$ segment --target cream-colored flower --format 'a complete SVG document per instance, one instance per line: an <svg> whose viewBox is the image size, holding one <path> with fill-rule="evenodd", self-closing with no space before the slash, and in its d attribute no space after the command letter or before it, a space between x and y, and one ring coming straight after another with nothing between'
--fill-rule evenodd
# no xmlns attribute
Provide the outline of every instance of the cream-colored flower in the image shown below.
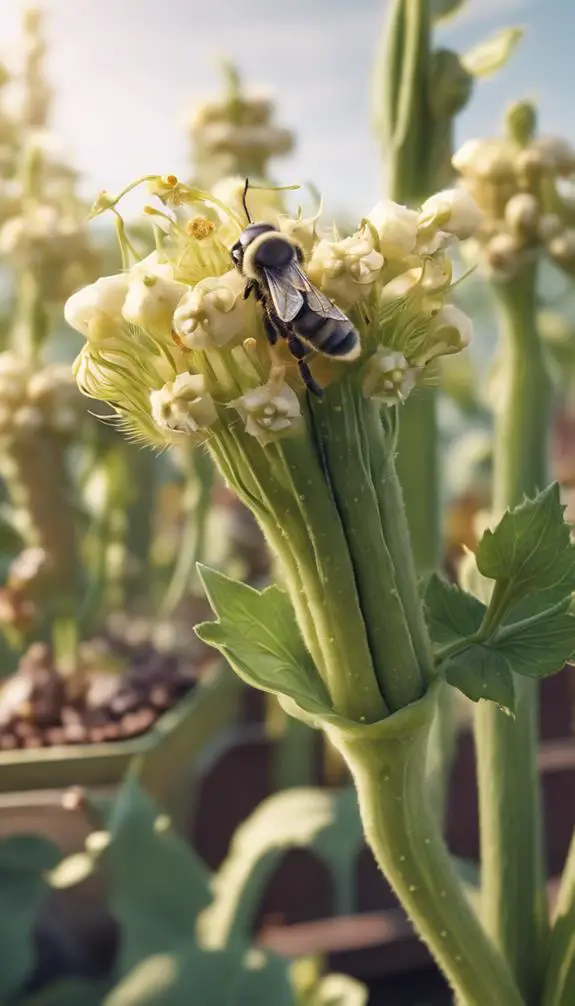
<svg viewBox="0 0 575 1006"><path fill-rule="evenodd" d="M174 313L173 320L174 330L184 346L194 350L205 350L221 347L246 336L249 314L251 309L244 297L246 280L234 269L221 276L203 279L181 299Z"/></svg>
<svg viewBox="0 0 575 1006"><path fill-rule="evenodd" d="M218 418L213 398L206 392L204 376L200 375L193 375L187 372L178 374L174 381L167 383L161 388L150 392L150 403L152 418L160 429L167 432L193 436L210 427Z"/></svg>
<svg viewBox="0 0 575 1006"><path fill-rule="evenodd" d="M174 280L176 271L173 263L167 260L156 250L131 267L130 272L131 277L146 275L160 277L165 280Z"/></svg>
<svg viewBox="0 0 575 1006"><path fill-rule="evenodd" d="M487 140L477 139L470 139L464 143L452 158L452 167L463 176L469 178L479 178L489 182L496 183L512 178L514 165L512 150L507 143L498 139Z"/></svg>
<svg viewBox="0 0 575 1006"><path fill-rule="evenodd" d="M515 236L507 233L500 233L490 239L485 248L485 262L495 275L499 273L503 277L510 278L516 275L523 260L523 254Z"/></svg>
<svg viewBox="0 0 575 1006"><path fill-rule="evenodd" d="M412 253L416 246L418 227L418 216L417 212L393 201L384 199L379 201L368 215L368 219L377 231L379 239L379 249L385 259L402 259Z"/></svg>
<svg viewBox="0 0 575 1006"><path fill-rule="evenodd" d="M521 238L526 238L535 236L537 232L541 209L538 199L530 193L517 193L508 200L505 209L505 221L511 232Z"/></svg>
<svg viewBox="0 0 575 1006"><path fill-rule="evenodd" d="M431 196L422 206L419 221L420 230L424 232L430 230L440 230L454 235L460 239L465 239L471 237L481 223L483 215L471 195L464 189L460 187L442 191Z"/></svg>
<svg viewBox="0 0 575 1006"><path fill-rule="evenodd" d="M563 224L559 215L555 213L546 213L541 215L538 222L537 235L543 243L547 243L563 231Z"/></svg>
<svg viewBox="0 0 575 1006"><path fill-rule="evenodd" d="M311 280L344 308L351 306L361 297L369 293L380 273L384 263L383 256L373 248L373 240L369 231L365 229L349 237L337 241L321 240L315 247L306 268Z"/></svg>
<svg viewBox="0 0 575 1006"><path fill-rule="evenodd" d="M130 279L128 274L123 273L104 277L74 293L67 301L64 308L64 317L68 324L86 338L90 338L91 323L96 320L106 320L113 323L120 323L122 308L127 295Z"/></svg>
<svg viewBox="0 0 575 1006"><path fill-rule="evenodd" d="M541 137L534 141L529 149L536 151L540 155L542 166L547 170L561 176L571 175L575 170L575 151L569 142L559 137L551 136L547 137Z"/></svg>
<svg viewBox="0 0 575 1006"><path fill-rule="evenodd" d="M566 269L572 270L575 265L575 229L564 229L547 243L547 250L552 259L559 265Z"/></svg>
<svg viewBox="0 0 575 1006"><path fill-rule="evenodd" d="M142 273L130 279L126 297L122 307L122 316L125 321L145 329L154 335L160 337L170 335L172 327L172 317L176 307L189 288L185 284L150 273Z"/></svg>
<svg viewBox="0 0 575 1006"><path fill-rule="evenodd" d="M429 337L427 341L423 360L417 361L422 365L439 356L458 353L469 345L473 334L473 324L469 316L453 305L446 305L437 312L432 323Z"/></svg>
<svg viewBox="0 0 575 1006"><path fill-rule="evenodd" d="M300 217L293 218L285 216L280 216L278 226L281 232L287 235L300 245L306 257L311 255L316 239L316 231L315 227L318 217L316 216L306 218Z"/></svg>
<svg viewBox="0 0 575 1006"><path fill-rule="evenodd" d="M299 399L294 390L281 379L273 377L264 385L251 389L240 398L231 402L230 406L236 409L244 421L246 432L255 437L264 445L274 440L297 432L303 422Z"/></svg>
<svg viewBox="0 0 575 1006"><path fill-rule="evenodd" d="M365 396L375 398L390 406L403 402L414 388L416 384L419 371L417 367L410 366L404 354L386 347L380 347L370 358L365 366L362 389Z"/></svg>

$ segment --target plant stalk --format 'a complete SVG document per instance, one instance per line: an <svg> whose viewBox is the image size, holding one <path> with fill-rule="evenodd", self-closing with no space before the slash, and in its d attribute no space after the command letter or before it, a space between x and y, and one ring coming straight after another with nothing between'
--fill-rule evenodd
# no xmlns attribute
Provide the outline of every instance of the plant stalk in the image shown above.
<svg viewBox="0 0 575 1006"><path fill-rule="evenodd" d="M541 805L537 762L538 740L538 685L533 679L515 677L517 706L514 720L492 703L480 703L475 716L475 732L478 773L482 869L483 920L488 932L506 957L528 1005L539 1003L541 952L548 930ZM547 484L550 395L550 383L536 326L536 265L530 262L515 279L495 286L500 318L501 354L495 434L494 484L493 505L496 516L521 502L524 496L532 497Z"/></svg>
<svg viewBox="0 0 575 1006"><path fill-rule="evenodd" d="M436 817L429 806L425 775L422 771L435 704L435 688L420 701L394 714L382 723L369 726L327 727L328 736L345 757L354 778L366 837L382 870L461 1002L468 1006L522 1006L523 1000L504 961L485 933L467 899L439 830Z"/></svg>

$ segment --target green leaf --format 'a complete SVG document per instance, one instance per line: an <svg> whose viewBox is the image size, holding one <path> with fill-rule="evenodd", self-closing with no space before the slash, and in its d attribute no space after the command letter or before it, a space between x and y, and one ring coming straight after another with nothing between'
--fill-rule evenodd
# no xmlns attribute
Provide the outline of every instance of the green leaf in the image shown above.
<svg viewBox="0 0 575 1006"><path fill-rule="evenodd" d="M506 587L507 608L529 594L561 587L565 596L575 588L575 549L570 540L570 529L564 518L564 506L560 503L559 486L555 482L534 499L526 501L513 510L507 511L495 529L485 531L476 551L476 563L480 573Z"/></svg>
<svg viewBox="0 0 575 1006"><path fill-rule="evenodd" d="M473 701L490 700L495 702L505 711L514 713L515 705L515 692L512 674L505 656L493 649L481 644L473 644L462 652L450 658L445 668L446 680Z"/></svg>
<svg viewBox="0 0 575 1006"><path fill-rule="evenodd" d="M109 824L110 840L102 856L102 864L110 879L110 909L122 928L120 960L119 968L122 974L149 955L171 951L193 935L197 915L211 902L210 874L191 848L172 829L168 818L162 813L133 777L128 777L119 793L111 812Z"/></svg>
<svg viewBox="0 0 575 1006"><path fill-rule="evenodd" d="M287 962L258 950L235 949L230 951L205 950L193 944L182 946L176 953L151 955L134 968L103 1002L103 1006L199 1006L267 1006L294 1006Z"/></svg>
<svg viewBox="0 0 575 1006"><path fill-rule="evenodd" d="M433 643L444 644L475 634L482 622L487 608L482 602L456 585L451 585L434 572L428 579L424 594L424 602L428 627Z"/></svg>
<svg viewBox="0 0 575 1006"><path fill-rule="evenodd" d="M430 0L430 16L433 23L438 24L449 20L456 16L465 5L466 0Z"/></svg>
<svg viewBox="0 0 575 1006"><path fill-rule="evenodd" d="M538 617L530 624L526 621L506 625L496 633L492 644L497 653L505 657L511 670L517 674L537 678L543 678L559 671L575 655L575 616L566 610L550 611Z"/></svg>
<svg viewBox="0 0 575 1006"><path fill-rule="evenodd" d="M299 847L311 850L328 868L333 880L338 911L350 913L354 908L353 900L357 855L363 844L363 835L354 789L337 792L308 787L285 790L265 800L235 832L229 854L213 880L214 902L201 916L200 929L214 946L224 947L233 939L247 941L250 936L253 921L269 879L289 848Z"/></svg>
<svg viewBox="0 0 575 1006"><path fill-rule="evenodd" d="M289 598L278 586L272 586L260 591L199 565L200 575L207 595L218 621L202 623L195 630L201 640L219 650L242 679L252 686L271 693L287 695L308 712L320 714L330 710L329 696L302 641Z"/></svg>
<svg viewBox="0 0 575 1006"><path fill-rule="evenodd" d="M477 77L486 77L501 69L507 62L517 44L522 37L525 29L521 27L509 27L500 30L489 38L474 46L461 57L461 63L470 75Z"/></svg>
<svg viewBox="0 0 575 1006"><path fill-rule="evenodd" d="M1 896L0 929L1 964L0 969L0 1001L5 1002L18 991L27 978L34 963L33 930L40 904L50 890L43 874L54 867L61 857L61 853L53 843L39 835L21 834L0 840L0 886Z"/></svg>

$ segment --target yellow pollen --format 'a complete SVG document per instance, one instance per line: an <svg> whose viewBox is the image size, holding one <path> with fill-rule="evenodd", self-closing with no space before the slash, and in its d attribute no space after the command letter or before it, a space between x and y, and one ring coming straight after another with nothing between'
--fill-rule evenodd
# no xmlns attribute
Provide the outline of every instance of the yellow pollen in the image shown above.
<svg viewBox="0 0 575 1006"><path fill-rule="evenodd" d="M190 236L198 240L203 240L213 233L216 227L215 223L203 217L199 216L190 220L186 225L186 233Z"/></svg>
<svg viewBox="0 0 575 1006"><path fill-rule="evenodd" d="M173 186L177 185L178 181L178 180L177 176L171 174L166 176L165 176L163 180L168 185Z"/></svg>

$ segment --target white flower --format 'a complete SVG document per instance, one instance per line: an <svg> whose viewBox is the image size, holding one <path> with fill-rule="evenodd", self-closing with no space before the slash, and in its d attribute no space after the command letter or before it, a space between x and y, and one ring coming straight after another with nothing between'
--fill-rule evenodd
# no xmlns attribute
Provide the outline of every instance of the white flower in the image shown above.
<svg viewBox="0 0 575 1006"><path fill-rule="evenodd" d="M94 283L82 288L72 295L67 301L64 308L64 316L67 324L89 339L92 321L105 319L109 322L121 323L121 312L128 290L130 279L129 275L123 273L100 278Z"/></svg>
<svg viewBox="0 0 575 1006"><path fill-rule="evenodd" d="M163 259L158 251L154 251L139 262L132 266L130 270L130 276L135 276L148 275L160 277L166 280L171 280L175 279L175 268L173 263Z"/></svg>
<svg viewBox="0 0 575 1006"><path fill-rule="evenodd" d="M299 244L307 257L311 254L316 238L316 232L315 227L318 217L316 216L305 218L293 218L285 216L281 216L278 222L278 226L281 232L286 234Z"/></svg>
<svg viewBox="0 0 575 1006"><path fill-rule="evenodd" d="M234 340L245 336L250 307L244 297L246 280L234 269L218 277L208 277L200 281L180 300L173 317L174 330L184 346L195 351L221 347Z"/></svg>
<svg viewBox="0 0 575 1006"><path fill-rule="evenodd" d="M509 199L505 207L505 222L512 232L520 236L530 236L536 234L540 215L540 204L536 197L529 193L517 193Z"/></svg>
<svg viewBox="0 0 575 1006"><path fill-rule="evenodd" d="M439 229L463 239L471 237L482 221L482 213L469 193L462 188L455 188L442 191L430 197L422 206L419 221L420 230L434 230Z"/></svg>
<svg viewBox="0 0 575 1006"><path fill-rule="evenodd" d="M339 241L322 240L318 242L307 265L307 271L312 281L343 307L349 307L361 297L369 293L382 268L384 260L381 254L374 249L372 239L368 230L364 230Z"/></svg>
<svg viewBox="0 0 575 1006"><path fill-rule="evenodd" d="M565 140L559 137L550 136L548 137L541 137L534 141L530 149L537 151L541 157L542 166L560 175L571 175L575 169L575 152L570 144Z"/></svg>
<svg viewBox="0 0 575 1006"><path fill-rule="evenodd" d="M417 241L418 219L417 212L390 200L380 200L368 215L368 219L378 232L379 240L379 250L386 259L401 259L412 253Z"/></svg>
<svg viewBox="0 0 575 1006"><path fill-rule="evenodd" d="M255 437L264 445L277 438L297 432L302 422L302 417L299 399L294 390L281 379L271 378L268 383L250 390L240 398L230 403L239 413L245 424L246 432Z"/></svg>
<svg viewBox="0 0 575 1006"><path fill-rule="evenodd" d="M472 177L479 178L492 182L497 182L513 176L513 161L510 148L506 143L500 140L490 140L470 139L464 143L451 159L453 168L465 177Z"/></svg>
<svg viewBox="0 0 575 1006"><path fill-rule="evenodd" d="M422 365L427 363L432 359L441 355L448 355L459 352L468 346L473 334L473 324L470 318L458 308L452 305L447 305L440 309L435 316L429 338L426 343L424 359L419 361Z"/></svg>
<svg viewBox="0 0 575 1006"><path fill-rule="evenodd" d="M368 397L373 397L390 406L403 402L408 396L415 386L419 371L417 367L410 366L404 354L386 347L380 347L370 358L366 364L362 386L364 395Z"/></svg>
<svg viewBox="0 0 575 1006"><path fill-rule="evenodd" d="M178 374L174 381L165 384L161 389L150 391L150 403L152 418L158 427L166 432L193 435L211 426L217 419L217 411L212 398L205 390L205 378L201 375L194 375L186 372Z"/></svg>
<svg viewBox="0 0 575 1006"><path fill-rule="evenodd" d="M157 336L170 335L172 327L172 316L177 305L189 288L185 284L150 273L142 273L130 279L126 297L122 309L122 316L125 321L145 329Z"/></svg>
<svg viewBox="0 0 575 1006"><path fill-rule="evenodd" d="M522 260L521 251L515 237L507 233L500 233L490 239L485 248L485 260L489 269L493 270L495 274L499 273L504 277L509 278L516 275Z"/></svg>

